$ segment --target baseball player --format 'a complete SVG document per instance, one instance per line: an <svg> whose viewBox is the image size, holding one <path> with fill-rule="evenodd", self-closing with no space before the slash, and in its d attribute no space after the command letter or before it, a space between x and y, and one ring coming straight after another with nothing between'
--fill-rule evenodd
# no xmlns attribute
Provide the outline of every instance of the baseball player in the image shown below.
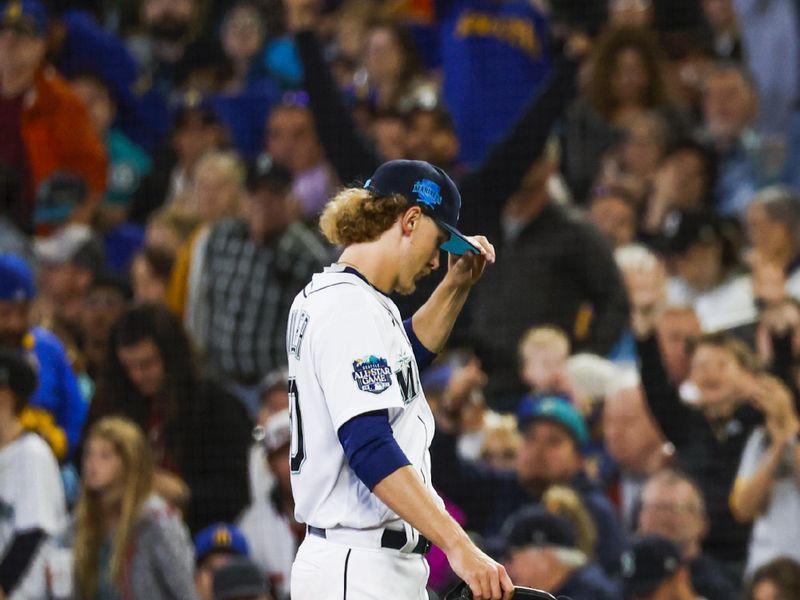
<svg viewBox="0 0 800 600"><path fill-rule="evenodd" d="M292 304L287 332L291 424L290 465L297 520L307 524L307 533L293 565L291 585L292 600L310 600L321 596L354 600L381 598L426 599L428 567L424 557L432 542L445 552L454 571L467 582L477 599L509 598L514 588L503 567L480 551L445 510L431 483L429 447L434 431L434 419L420 386L419 373L442 348L473 284L478 281L487 263L495 262L494 249L484 237L465 238L456 228L461 199L455 184L442 170L425 162L401 160L382 164L362 188L345 188L326 205L319 225L331 243L345 247L339 261L314 277ZM412 293L416 281L438 267L440 247L449 253L447 276L413 317L404 322L388 293Z"/></svg>

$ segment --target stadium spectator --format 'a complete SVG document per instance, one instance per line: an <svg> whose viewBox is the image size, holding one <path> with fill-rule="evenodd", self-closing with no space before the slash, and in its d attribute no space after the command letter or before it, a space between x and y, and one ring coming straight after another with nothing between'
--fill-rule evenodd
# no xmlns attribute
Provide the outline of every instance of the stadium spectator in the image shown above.
<svg viewBox="0 0 800 600"><path fill-rule="evenodd" d="M168 140L153 154L153 169L139 187L129 215L129 220L133 222L143 224L154 211L163 205L177 204L186 211L191 211L193 207L188 198L198 162L208 152L221 149L227 144L226 134L218 116L209 105L207 100L195 92L190 92L181 97L181 102L173 119L172 129Z"/></svg>
<svg viewBox="0 0 800 600"><path fill-rule="evenodd" d="M571 389L566 370L566 366L570 353L570 340L560 328L548 326L530 328L521 338L518 347L521 378L528 387L530 396L553 394L570 394Z"/></svg>
<svg viewBox="0 0 800 600"><path fill-rule="evenodd" d="M776 267L783 272L786 279L786 290L792 297L800 299L800 196L797 191L781 187L770 187L755 196L747 211L746 218L747 231L755 258Z"/></svg>
<svg viewBox="0 0 800 600"><path fill-rule="evenodd" d="M675 449L667 445L648 408L636 373L627 372L619 375L608 389L603 406L603 432L605 448L613 463L610 468L603 469L608 493L617 506L622 523L628 533L636 530L636 516L639 509L639 501L642 488L647 478L665 466L671 461Z"/></svg>
<svg viewBox="0 0 800 600"><path fill-rule="evenodd" d="M112 88L101 76L86 71L70 77L70 88L82 101L88 112L96 133L103 142L108 156L110 169L108 173L106 194L99 210L99 219L104 228L112 228L125 220L135 194L142 180L149 172L152 166L149 155L139 146L132 141L119 129L113 126L117 110L117 105Z"/></svg>
<svg viewBox="0 0 800 600"><path fill-rule="evenodd" d="M743 43L739 24L733 0L702 0L703 13L707 22L711 29L712 42L715 55L719 58L740 61L743 55Z"/></svg>
<svg viewBox="0 0 800 600"><path fill-rule="evenodd" d="M743 269L730 234L722 222L710 214L684 211L674 211L667 215L662 229L663 249L672 275L667 282L667 300L669 304L694 306L703 331L709 332L730 329L757 321L750 275L743 274Z"/></svg>
<svg viewBox="0 0 800 600"><path fill-rule="evenodd" d="M87 410L87 406L81 395L75 375L70 365L63 345L53 333L41 327L32 327L30 315L35 296L34 278L27 264L21 258L11 255L1 255L0 260L0 345L16 349L30 354L39 366L38 385L29 400L29 406L49 413L67 436L70 455L80 441Z"/></svg>
<svg viewBox="0 0 800 600"><path fill-rule="evenodd" d="M495 469L513 470L515 466L522 439L518 430L517 421L512 415L503 415L497 423L488 425L485 429L482 443L480 448L479 461Z"/></svg>
<svg viewBox="0 0 800 600"><path fill-rule="evenodd" d="M736 597L739 587L739 581L732 582L722 565L702 551L702 542L708 531L709 523L703 496L697 484L687 476L677 471L666 469L653 474L645 483L641 493L637 527L638 535L660 535L675 544L680 553L681 560L688 567L692 585L696 591L708 600L723 600Z"/></svg>
<svg viewBox="0 0 800 600"><path fill-rule="evenodd" d="M201 14L201 3L197 0L144 0L139 7L139 15L140 32L128 38L128 48L138 61L140 69L152 83L152 87L167 100L176 85L177 66L192 43L196 40L202 29Z"/></svg>
<svg viewBox="0 0 800 600"><path fill-rule="evenodd" d="M144 245L148 247L154 247L162 249L175 257L180 248L190 237L197 227L198 223L197 217L177 206L171 205L160 208L154 212L148 222L144 237Z"/></svg>
<svg viewBox="0 0 800 600"><path fill-rule="evenodd" d="M80 598L110 598L117 597L150 598L157 600L191 600L195 597L192 582L192 546L185 526L175 512L159 497L153 493L154 467L146 439L134 422L112 417L99 420L90 428L84 447L81 494L76 508L74 557L75 587Z"/></svg>
<svg viewBox="0 0 800 600"><path fill-rule="evenodd" d="M165 303L167 295L167 289L174 261L174 256L162 248L146 246L134 256L131 265L131 278L134 300L138 302L156 302Z"/></svg>
<svg viewBox="0 0 800 600"><path fill-rule="evenodd" d="M240 529L236 526L223 523L216 523L205 528L196 535L194 541L195 570L194 575L195 588L199 600L213 600L215 572L236 557L250 557L250 550L246 538Z"/></svg>
<svg viewBox="0 0 800 600"><path fill-rule="evenodd" d="M687 569L675 545L666 539L658 536L646 536L634 542L631 549L622 556L622 584L624 600L701 600L692 587Z"/></svg>
<svg viewBox="0 0 800 600"><path fill-rule="evenodd" d="M214 574L213 600L272 600L271 587L263 574L255 563L245 558L235 558L227 564L219 568Z"/></svg>
<svg viewBox="0 0 800 600"><path fill-rule="evenodd" d="M38 321L57 335L69 350L77 349L80 332L80 320L86 296L93 281L103 270L105 257L101 243L90 227L78 224L71 224L56 232L52 237L38 240L34 246L38 274L39 292L36 309Z"/></svg>
<svg viewBox="0 0 800 600"><path fill-rule="evenodd" d="M193 532L212 522L233 520L248 502L247 457L251 425L239 402L217 384L198 373L188 341L179 323L166 307L144 303L128 309L112 328L106 367L99 380L90 415L90 423L109 415L120 415L130 418L144 431L150 444L157 467L155 489L174 504L185 504L190 491L185 513L186 522Z"/></svg>
<svg viewBox="0 0 800 600"><path fill-rule="evenodd" d="M589 218L592 223L603 235L614 249L633 243L637 236L638 206L636 200L628 190L618 185L602 186L594 191L589 207Z"/></svg>
<svg viewBox="0 0 800 600"><path fill-rule="evenodd" d="M132 297L132 292L124 279L111 276L102 276L94 279L85 297L80 318L80 345L81 351L86 361L86 372L93 381L98 378L104 367L108 351L109 333L114 323L123 313Z"/></svg>
<svg viewBox="0 0 800 600"><path fill-rule="evenodd" d="M212 226L219 220L238 216L245 193L245 167L235 153L212 151L201 158L198 164L191 201L195 206L201 222L179 249L169 279L167 302L173 312L183 319L184 327L198 351L204 352L206 348L208 317L201 309L204 305L201 299L208 289L208 282L203 270L209 234Z"/></svg>
<svg viewBox="0 0 800 600"><path fill-rule="evenodd" d="M659 165L654 177L652 188L647 198L641 226L645 232L651 235L658 233L664 225L665 218L673 210L693 212L709 211L715 202L713 196L716 183L716 157L704 144L686 137L672 145Z"/></svg>
<svg viewBox="0 0 800 600"><path fill-rule="evenodd" d="M388 21L376 21L368 25L363 54L363 64L360 71L356 72L354 94L356 98L378 109L405 112L418 105L436 105L438 91L434 83L425 76L412 34L409 30L396 22Z"/></svg>
<svg viewBox="0 0 800 600"><path fill-rule="evenodd" d="M294 297L314 274L328 264L330 252L310 230L294 218L291 208L291 174L285 167L268 157L262 157L250 166L247 181L247 193L243 208L244 217L220 221L212 227L207 244L204 269L209 285L208 293L201 299L200 308L208 314L208 336L206 345L211 363L243 400L253 416L256 408L257 385L263 374L286 363L285 340L288 309Z"/></svg>
<svg viewBox="0 0 800 600"><path fill-rule="evenodd" d="M294 502L291 491L289 457L289 447L291 435L288 408L271 416L265 425L263 442L268 466L274 478L274 484L266 495L255 498L240 519L239 525L246 538L251 549L250 557L268 577L272 585L282 597L288 597L292 564L299 545L305 534L305 526L294 519Z"/></svg>
<svg viewBox="0 0 800 600"><path fill-rule="evenodd" d="M599 171L601 156L624 138L624 129L636 118L654 110L663 116L671 129L678 127L680 120L676 113L670 108L665 79L665 65L663 53L650 32L641 28L625 26L606 30L594 47L590 59L590 69L584 95L569 110L565 135L565 170L576 198L584 199Z"/></svg>
<svg viewBox="0 0 800 600"><path fill-rule="evenodd" d="M783 163L781 153L770 152L763 138L752 129L758 110L758 95L750 75L742 66L729 63L718 63L708 74L705 81L703 100L704 135L713 148L717 158L718 174L714 197L715 210L723 217L743 217L748 204L759 189L777 181L782 173Z"/></svg>
<svg viewBox="0 0 800 600"><path fill-rule="evenodd" d="M677 305L668 305L662 308L658 317L656 327L660 351L669 380L676 384L680 384L688 377L689 371L688 351L692 340L701 334L700 322L694 309L690 307Z"/></svg>
<svg viewBox="0 0 800 600"><path fill-rule="evenodd" d="M220 28L220 39L223 50L233 68L233 77L226 87L226 92L231 93L240 92L260 83L269 76L262 55L267 33L267 25L258 4L250 0L235 2L226 12Z"/></svg>
<svg viewBox="0 0 800 600"><path fill-rule="evenodd" d="M598 532L595 554L606 571L613 574L624 545L622 529L613 507L599 487L585 472L582 451L588 441L588 433L584 420L574 407L562 399L550 397L535 403L527 403L520 409L519 422L523 438L514 472L479 467L457 456L455 436L459 406L452 404L445 410L437 410L437 433L431 446L432 474L439 489L462 508L467 516L467 526L487 535L495 534L509 514L527 503L538 501L550 485L564 485L576 490L591 515ZM475 485L492 492L484 494L474 494Z"/></svg>
<svg viewBox="0 0 800 600"><path fill-rule="evenodd" d="M584 550L579 548L576 528L570 520L541 507L526 507L511 515L503 527L507 558L506 563L510 577L516 584L543 590L557 596L566 596L575 600L610 599L619 597L617 590L598 567L594 566Z"/></svg>
<svg viewBox="0 0 800 600"><path fill-rule="evenodd" d="M46 560L53 536L61 533L66 524L66 510L63 487L57 464L50 449L38 435L26 432L20 418L37 384L36 372L18 349L2 346L0 350L0 504L3 508L0 522L0 598L45 598L48 592Z"/></svg>
<svg viewBox="0 0 800 600"><path fill-rule="evenodd" d="M800 559L800 553L795 542L799 534L794 528L797 522L790 517L800 506L800 490L797 485L800 474L800 452L797 445L800 423L792 394L779 380L763 376L753 397L754 404L765 414L765 425L755 429L747 441L730 498L730 502L734 517L743 522L754 522L747 559L746 576L752 575L755 570L781 556Z"/></svg>
<svg viewBox="0 0 800 600"><path fill-rule="evenodd" d="M736 523L730 511L728 498L745 443L753 429L760 424L762 417L748 402L753 359L751 352L743 343L724 333L704 334L694 342L690 352L690 380L694 385L690 404L684 403L665 371L655 335L657 307L643 303L639 305L634 303L632 320L637 337L637 350L641 363L641 376L649 407L665 436L676 447L679 465L697 481L705 497L710 525L709 533L704 542L704 550L711 556L724 563L731 573L741 575L745 560L749 528Z"/></svg>
<svg viewBox="0 0 800 600"><path fill-rule="evenodd" d="M748 584L745 596L746 600L780 600L784 598L800 597L800 563L788 557L783 557L774 560L764 565L754 573L752 578Z"/></svg>
<svg viewBox="0 0 800 600"><path fill-rule="evenodd" d="M72 93L67 84L45 61L48 15L44 4L36 0L9 0L0 6L1 31L0 38L0 129L0 162L12 166L21 178L20 194L11 212L15 223L27 233L33 230L34 195L42 182L59 169L74 171L85 179L91 191L88 201L70 214L71 220L89 223L102 199L107 177L107 159L102 145L80 100Z"/></svg>
<svg viewBox="0 0 800 600"><path fill-rule="evenodd" d="M310 109L304 105L303 93L297 93L289 96L283 103L273 108L268 120L266 136L266 151L272 158L288 167L292 174L292 192L302 218L308 221L316 221L324 205L330 197L335 185L335 181L328 165L314 127L314 118Z"/></svg>

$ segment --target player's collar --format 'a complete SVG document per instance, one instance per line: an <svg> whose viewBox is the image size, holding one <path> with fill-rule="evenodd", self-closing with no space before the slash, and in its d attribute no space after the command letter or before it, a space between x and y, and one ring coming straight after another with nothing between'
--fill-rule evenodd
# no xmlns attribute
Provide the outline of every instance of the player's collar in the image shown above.
<svg viewBox="0 0 800 600"><path fill-rule="evenodd" d="M372 284L362 273L358 271L355 267L341 263L334 263L334 268L337 268L341 270L340 272L348 273L353 275L357 277L363 281L373 289L379 293L383 296L388 298L388 295L383 292Z"/></svg>

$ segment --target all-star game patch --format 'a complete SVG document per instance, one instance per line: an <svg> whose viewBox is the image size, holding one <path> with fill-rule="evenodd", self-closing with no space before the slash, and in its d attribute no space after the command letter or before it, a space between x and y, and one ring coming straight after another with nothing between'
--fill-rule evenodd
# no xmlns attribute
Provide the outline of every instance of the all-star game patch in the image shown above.
<svg viewBox="0 0 800 600"><path fill-rule="evenodd" d="M360 390L366 392L377 394L381 393L390 387L392 382L392 371L386 359L371 355L362 359L358 359L353 362L353 378Z"/></svg>

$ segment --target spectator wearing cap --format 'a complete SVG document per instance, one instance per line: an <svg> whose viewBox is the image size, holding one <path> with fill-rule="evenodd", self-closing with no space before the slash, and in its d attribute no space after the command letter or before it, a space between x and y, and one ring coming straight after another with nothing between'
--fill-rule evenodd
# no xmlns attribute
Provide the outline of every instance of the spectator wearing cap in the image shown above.
<svg viewBox="0 0 800 600"><path fill-rule="evenodd" d="M0 598L43 598L47 596L46 555L51 537L61 532L66 523L66 508L63 487L57 463L50 449L38 435L26 432L21 420L21 415L37 385L36 371L18 348L10 348L3 346L0 350L0 507Z"/></svg>
<svg viewBox="0 0 800 600"><path fill-rule="evenodd" d="M109 167L107 188L103 203L100 207L100 221L106 229L124 222L136 191L144 178L152 168L152 162L148 154L121 130L113 125L117 112L117 103L112 86L100 75L89 71L83 71L72 75L70 79L71 89L84 103L96 132L103 141L109 160Z"/></svg>
<svg viewBox="0 0 800 600"><path fill-rule="evenodd" d="M537 506L523 508L509 517L503 527L507 570L515 584L546 591L558 597L565 596L575 600L610 600L619 596L616 587L578 546L578 540L575 526L565 517L554 514L545 508Z"/></svg>
<svg viewBox="0 0 800 600"><path fill-rule="evenodd" d="M303 94L296 94L285 97L284 102L274 107L270 114L266 128L266 151L272 158L288 167L292 174L292 192L303 220L310 222L316 222L323 208L337 185L336 179L325 159L325 154L316 133L313 115Z"/></svg>
<svg viewBox="0 0 800 600"><path fill-rule="evenodd" d="M184 506L186 522L194 533L210 522L233 520L248 503L247 461L251 424L242 406L214 380L199 373L189 342L178 320L162 305L144 303L129 308L112 327L105 368L99 379L89 418L91 423L107 415L121 415L131 419L146 433L157 465L155 488L175 505Z"/></svg>
<svg viewBox="0 0 800 600"><path fill-rule="evenodd" d="M478 466L460 459L456 452L457 412L460 408L452 402L449 415L437 409L437 432L431 447L433 477L439 489L463 509L467 516L467 526L489 536L496 534L507 516L525 504L538 501L550 485L565 485L577 492L591 516L598 533L595 554L607 573L613 574L624 545L622 528L614 508L602 490L585 472L583 453L589 441L587 428L583 418L574 406L564 399L553 396L522 404L518 412L519 427L523 437L514 471L496 470ZM486 490L476 495L476 489Z"/></svg>
<svg viewBox="0 0 800 600"><path fill-rule="evenodd" d="M271 591L271 586L257 565L253 562L244 558L236 558L214 572L213 600L274 600Z"/></svg>
<svg viewBox="0 0 800 600"><path fill-rule="evenodd" d="M79 337L79 321L86 295L94 279L104 271L104 249L90 227L79 224L70 224L60 230L50 238L38 239L34 246L40 291L37 309L40 321L54 330L68 347L74 346Z"/></svg>
<svg viewBox="0 0 800 600"><path fill-rule="evenodd" d="M266 496L255 498L243 515L239 524L252 550L251 558L269 578L276 590L284 597L289 597L291 568L299 545L305 534L305 527L294 519L294 502L291 491L289 456L289 446L291 439L291 433L288 408L271 416L264 429L263 440L268 467L274 478L274 484Z"/></svg>
<svg viewBox="0 0 800 600"><path fill-rule="evenodd" d="M667 283L667 302L674 305L687 305L695 307L703 331L719 331L753 323L757 318L750 277L743 272L734 244L718 219L707 213L683 211L674 211L667 215L662 229L667 265L672 274Z"/></svg>
<svg viewBox="0 0 800 600"><path fill-rule="evenodd" d="M106 185L107 159L101 142L91 124L87 111L62 78L45 63L46 39L48 16L44 4L38 0L10 0L0 5L0 133L0 162L10 165L21 177L21 193L12 209L15 223L25 231L33 231L34 195L40 184L57 169L71 170L85 179L90 190L89 201L71 212L71 219L89 223L100 202Z"/></svg>
<svg viewBox="0 0 800 600"><path fill-rule="evenodd" d="M620 372L607 389L603 405L602 422L605 449L611 464L602 469L604 482L608 493L617 505L626 533L636 530L636 517L641 489L648 477L663 467L671 460L674 449L666 443L646 404L638 375L635 371Z"/></svg>
<svg viewBox="0 0 800 600"><path fill-rule="evenodd" d="M702 600L692 588L688 570L676 546L667 539L656 536L646 536L635 541L630 550L623 554L621 563L623 594L624 600Z"/></svg>
<svg viewBox="0 0 800 600"><path fill-rule="evenodd" d="M199 532L194 538L195 562L195 570L194 579L196 592L200 600L213 600L213 588L216 571L236 558L250 556L249 546L245 537L241 530L236 526L224 523L217 523L208 526Z"/></svg>
<svg viewBox="0 0 800 600"><path fill-rule="evenodd" d="M285 340L288 311L294 298L315 272L320 271L330 258L330 252L311 231L293 216L291 191L292 175L286 167L268 157L262 157L250 165L242 218L227 219L214 224L209 234L203 267L209 288L200 301L209 318L206 347L212 365L246 403L251 415L255 413L258 381L268 372L286 364Z"/></svg>
<svg viewBox="0 0 800 600"><path fill-rule="evenodd" d="M33 275L27 264L20 258L13 255L0 255L0 345L18 349L32 356L38 366L38 385L29 400L30 407L49 413L66 435L69 455L73 452L80 441L82 429L86 418L87 408L63 345L54 334L44 328L31 326L31 308L36 296Z"/></svg>
<svg viewBox="0 0 800 600"><path fill-rule="evenodd" d="M667 468L651 475L642 487L639 501L636 531L639 535L658 535L670 540L678 548L681 559L688 567L693 588L707 600L724 600L736 597L740 586L740 581L732 581L722 564L703 552L702 543L708 532L709 524L703 493L695 481L682 472Z"/></svg>
<svg viewBox="0 0 800 600"><path fill-rule="evenodd" d="M144 224L155 210L164 205L176 204L186 210L190 210L192 206L186 206L187 196L192 192L192 184L198 163L205 154L214 150L221 150L226 144L226 133L218 116L211 107L207 98L202 97L199 93L192 91L182 95L172 123L172 128L168 139L153 153L153 168L140 185L130 209L129 220L135 223Z"/></svg>

